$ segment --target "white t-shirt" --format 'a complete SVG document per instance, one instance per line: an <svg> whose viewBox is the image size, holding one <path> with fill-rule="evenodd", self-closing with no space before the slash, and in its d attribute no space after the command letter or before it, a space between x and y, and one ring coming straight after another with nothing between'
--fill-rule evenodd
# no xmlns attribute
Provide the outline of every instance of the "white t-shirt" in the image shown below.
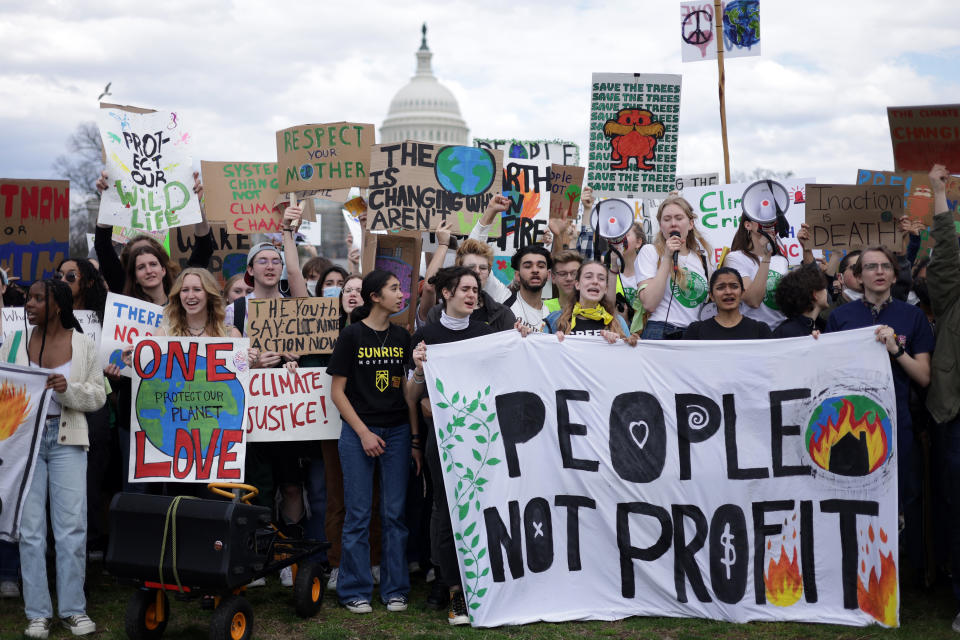
<svg viewBox="0 0 960 640"><path fill-rule="evenodd" d="M745 303L741 304L741 313L745 316L755 320L764 322L773 330L787 318L779 309L775 299L775 292L781 279L789 270L788 261L782 256L776 255L771 257L767 279L765 296L760 306L756 308L751 307ZM724 266L736 269L744 279L754 280L759 270L759 265L745 253L741 251L735 251L729 253L724 260Z"/></svg>
<svg viewBox="0 0 960 640"><path fill-rule="evenodd" d="M686 255L679 255L678 267L686 272L686 286L682 291L674 282L672 276L666 288L662 299L647 321L665 321L679 327L685 327L698 319L699 312L708 295L708 275L704 270L700 252L689 251ZM657 274L659 257L653 243L642 246L635 263L635 271L638 283L652 278ZM664 260L671 260L671 256L664 256ZM669 317L666 313L669 305Z"/></svg>
<svg viewBox="0 0 960 640"><path fill-rule="evenodd" d="M542 304L541 309L536 309L525 302L519 292L513 304L509 307L514 314L514 316L535 331L539 332L543 332L546 327L546 318L551 313L546 304Z"/></svg>
<svg viewBox="0 0 960 640"><path fill-rule="evenodd" d="M632 306L632 304L637 292L637 285L639 281L636 270L632 277L622 273L619 276L620 283L623 290L624 295L627 300L628 305Z"/></svg>

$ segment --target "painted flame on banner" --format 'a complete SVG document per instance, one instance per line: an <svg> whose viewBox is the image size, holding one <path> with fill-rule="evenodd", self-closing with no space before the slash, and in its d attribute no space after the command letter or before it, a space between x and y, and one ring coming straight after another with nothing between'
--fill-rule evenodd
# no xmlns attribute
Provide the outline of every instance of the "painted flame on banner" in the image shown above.
<svg viewBox="0 0 960 640"><path fill-rule="evenodd" d="M841 397L831 397L821 403L813 412L806 434L806 446L812 460L823 469L846 476L865 476L879 469L891 455L892 430L891 421L887 412L873 400L864 396L849 395Z"/></svg>
<svg viewBox="0 0 960 640"><path fill-rule="evenodd" d="M897 625L898 592L897 569L893 556L893 550L888 550L885 555L876 545L879 553L879 567L871 566L868 575L866 562L861 558L857 584L858 605L861 609L883 624L892 627ZM879 531L881 542L885 544L888 538L882 527ZM869 541L875 544L873 525L869 526ZM865 548L869 554L869 545Z"/></svg>
<svg viewBox="0 0 960 640"><path fill-rule="evenodd" d="M766 596L768 601L776 606L785 607L793 605L801 598L803 591L802 577L798 566L797 549L793 549L792 560L787 554L786 548L781 546L779 559L775 562L772 557L769 561L765 577Z"/></svg>
<svg viewBox="0 0 960 640"><path fill-rule="evenodd" d="M0 440L4 440L10 437L27 418L30 408L30 396L26 391L26 386L18 387L6 381L0 384Z"/></svg>

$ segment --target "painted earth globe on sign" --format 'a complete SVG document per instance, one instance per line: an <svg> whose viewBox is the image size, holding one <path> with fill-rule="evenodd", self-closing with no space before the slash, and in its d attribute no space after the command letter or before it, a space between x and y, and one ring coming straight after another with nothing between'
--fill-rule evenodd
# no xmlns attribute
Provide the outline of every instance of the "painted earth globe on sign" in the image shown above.
<svg viewBox="0 0 960 640"><path fill-rule="evenodd" d="M152 378L141 382L135 402L141 426L151 444L167 455L174 456L176 429L199 430L201 447L206 452L214 429L229 430L238 430L242 428L242 413L244 405L244 388L236 378L226 381L209 382L206 375L206 358L198 357L194 379L187 382L178 362L174 361L169 379ZM165 371L167 356L163 355L159 361L159 371ZM219 456L220 446L219 441L212 453ZM181 448L180 458L187 457L187 452Z"/></svg>
<svg viewBox="0 0 960 640"><path fill-rule="evenodd" d="M495 175L496 165L493 155L487 150L475 147L457 146L449 146L441 149L438 153L435 160L435 173L437 180L442 187L448 191L470 196L485 192L492 185Z"/></svg>

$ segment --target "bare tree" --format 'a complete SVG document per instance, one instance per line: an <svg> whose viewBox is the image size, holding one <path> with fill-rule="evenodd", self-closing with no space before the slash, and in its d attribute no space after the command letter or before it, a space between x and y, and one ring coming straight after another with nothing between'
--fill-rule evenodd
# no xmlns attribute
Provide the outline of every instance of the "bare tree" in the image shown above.
<svg viewBox="0 0 960 640"><path fill-rule="evenodd" d="M99 129L94 121L81 122L67 140L68 154L58 156L53 163L53 170L60 177L70 180L71 195L70 254L76 256L87 256L86 233L92 233L96 222L96 215L89 215L97 210L100 197L95 185L104 166L103 159L103 149Z"/></svg>

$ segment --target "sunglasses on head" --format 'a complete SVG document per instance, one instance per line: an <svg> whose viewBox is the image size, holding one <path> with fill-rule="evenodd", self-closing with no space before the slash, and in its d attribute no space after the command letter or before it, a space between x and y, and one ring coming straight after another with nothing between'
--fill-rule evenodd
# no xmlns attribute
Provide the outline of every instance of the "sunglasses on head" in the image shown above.
<svg viewBox="0 0 960 640"><path fill-rule="evenodd" d="M74 271L71 271L66 274L63 274L59 272L55 272L53 276L54 280L65 280L70 283L76 282L80 277L78 273Z"/></svg>

